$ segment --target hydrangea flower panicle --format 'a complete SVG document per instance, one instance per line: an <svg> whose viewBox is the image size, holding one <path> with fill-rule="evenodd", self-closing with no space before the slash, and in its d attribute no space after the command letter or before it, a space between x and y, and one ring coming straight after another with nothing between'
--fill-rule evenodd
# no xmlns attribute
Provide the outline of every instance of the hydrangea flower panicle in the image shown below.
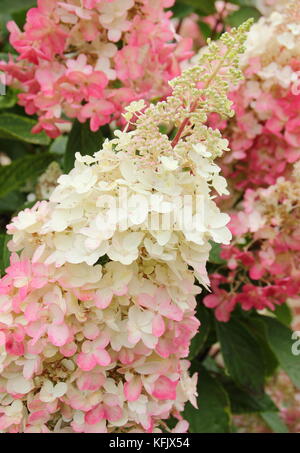
<svg viewBox="0 0 300 453"><path fill-rule="evenodd" d="M239 79L238 57L242 50L249 24L245 24L230 34L225 34L219 45L210 42L208 51L201 57L199 67L187 71L171 82L172 96L147 108L144 102L136 101L125 110L127 125L123 131L116 131L114 139L105 141L101 150L92 156L76 155L75 167L69 174L60 176L58 184L49 199L19 213L7 228L12 237L8 247L13 253L11 263L0 283L0 384L1 390L0 425L3 432L160 432L166 429L166 422L172 415L179 420L174 432L188 429L180 414L187 400L197 406L197 375L189 377L189 346L201 323L196 317L196 295L202 291L196 280L208 288L209 282L206 267L212 240L229 245L231 234L227 226L229 216L221 212L214 202L217 194L227 193L226 182L214 160L227 148L228 142L205 124L209 112L215 111L225 116L232 113L226 93L231 83ZM180 197L195 201L197 194L201 199L202 217L193 202L189 224L180 220ZM175 142L161 130L162 125L178 130ZM117 205L126 192L128 205ZM143 196L141 204L135 202Z"/></svg>

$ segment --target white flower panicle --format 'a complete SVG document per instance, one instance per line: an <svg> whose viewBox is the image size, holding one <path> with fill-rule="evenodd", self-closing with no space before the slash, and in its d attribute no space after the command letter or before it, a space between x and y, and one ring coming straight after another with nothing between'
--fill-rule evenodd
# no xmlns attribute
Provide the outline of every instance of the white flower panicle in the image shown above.
<svg viewBox="0 0 300 453"><path fill-rule="evenodd" d="M231 235L226 227L230 217L221 213L214 202L214 188L220 195L227 193L226 182L220 174L220 169L213 161L228 149L228 143L218 131L214 131L205 125L207 114L213 111L227 116L232 114L230 101L225 97L231 83L239 81L241 76L238 66L238 54L243 51L243 44L248 24L244 24L240 29L224 35L219 43L210 43L207 52L200 57L199 65L184 72L182 76L172 81L173 95L163 102L150 106L143 114L144 102L135 102L128 107L126 117L135 116L134 130L129 130L130 122L123 132L115 131L116 139L104 142L103 149L92 156L76 155L75 168L67 175L61 176L48 204L43 203L30 210L21 212L8 228L13 235L12 248L16 251L24 249L26 253L44 243L43 259L46 263L60 266L67 262L74 264L85 263L93 265L106 254L110 260L129 265L138 259L142 262L154 259L172 266L182 262L194 268L198 279L204 283L208 282L204 269L210 247L209 240L228 244ZM179 213L181 205L178 200L184 201L185 195L192 200L190 222L184 222ZM177 133L173 139L161 131L161 126L177 128ZM126 193L127 204L122 205L122 196ZM196 209L197 195L202 209ZM116 200L115 206L109 206L110 200Z"/></svg>

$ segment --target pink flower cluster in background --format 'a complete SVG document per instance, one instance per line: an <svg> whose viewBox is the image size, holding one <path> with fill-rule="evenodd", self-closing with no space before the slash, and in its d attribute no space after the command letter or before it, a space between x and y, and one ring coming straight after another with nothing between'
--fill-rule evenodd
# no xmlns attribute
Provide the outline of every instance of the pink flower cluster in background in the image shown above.
<svg viewBox="0 0 300 453"><path fill-rule="evenodd" d="M224 203L231 212L232 221L230 227L233 234L233 240L230 246L223 246L221 256L226 262L212 276L213 293L203 300L206 305L215 309L216 317L221 321L228 321L231 313L239 303L244 310L275 309L277 305L290 301L293 306L299 305L300 283L299 267L300 263L300 236L299 223L300 175L298 162L300 158L300 96L299 92L300 46L299 6L293 4L282 12L276 11L252 26L246 44L246 51L241 60L245 79L231 94L236 114L234 120L224 121L215 115L211 117L211 123L222 129L229 140L232 151L224 156L220 164L231 186L231 199L224 199Z"/></svg>
<svg viewBox="0 0 300 453"><path fill-rule="evenodd" d="M96 131L102 126L114 120L119 120L124 107L134 100L160 98L170 93L167 81L180 74L180 62L191 56L192 39L177 36L170 19L172 14L164 9L173 5L174 0L67 0L63 1L51 0L38 0L38 6L29 10L23 33L13 21L8 23L11 44L19 54L17 61L11 56L9 63L1 62L0 67L8 76L8 83L20 88L19 104L24 106L27 114L38 116L38 123L33 132L45 131L53 139L70 127L70 119L76 118L81 122L89 121L91 130Z"/></svg>
<svg viewBox="0 0 300 453"><path fill-rule="evenodd" d="M266 187L275 183L278 177L290 172L293 163L300 159L300 120L299 116L300 106L300 94L294 90L294 84L289 83L287 89L280 85L270 86L271 92L261 85L257 76L261 68L259 61L252 60L250 65L245 74L250 78L235 91L231 95L236 113L235 121L233 126L229 125L232 151L234 151L224 159L224 168L228 177L235 188L241 191L247 188ZM300 59L292 62L291 66L286 67L282 82L286 83L286 75L297 80L300 63Z"/></svg>
<svg viewBox="0 0 300 453"><path fill-rule="evenodd" d="M246 45L246 50L241 63L245 78L236 89L232 91L230 97L233 102L236 115L231 122L221 121L216 116L212 116L212 125L217 124L224 132L230 141L232 152L223 158L223 169L230 181L232 188L241 193L248 188L267 187L275 183L278 177L291 174L293 163L300 159L300 27L299 23L300 15L299 7L294 5L281 12L275 11L268 17L264 17L252 26Z"/></svg>
<svg viewBox="0 0 300 453"><path fill-rule="evenodd" d="M289 180L280 177L275 184L266 189L261 188L256 190L248 189L245 195L241 210L232 215L230 227L233 234L233 241L231 245L222 247L221 257L226 261L227 274L222 276L222 264L220 268L221 273L217 273L211 276L214 290L213 295L206 296L204 300L205 305L216 309L215 313L218 320L228 322L231 313L238 303L245 310L255 309L260 310L267 308L273 310L279 305L284 303L289 299L297 298L300 293L300 229L299 225L300 217L299 201L300 197L300 170L298 162L295 167L292 175Z"/></svg>

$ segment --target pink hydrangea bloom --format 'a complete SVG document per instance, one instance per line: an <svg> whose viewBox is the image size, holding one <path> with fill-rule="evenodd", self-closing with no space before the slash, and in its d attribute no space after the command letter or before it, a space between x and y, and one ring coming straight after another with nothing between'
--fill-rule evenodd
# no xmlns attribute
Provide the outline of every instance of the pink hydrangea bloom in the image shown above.
<svg viewBox="0 0 300 453"><path fill-rule="evenodd" d="M162 309L156 301L165 296L165 289L153 285L153 305L143 303L145 296L136 294L136 276L128 267L110 263L108 267L81 265L66 265L59 269L35 261L41 255L38 251L32 261L13 254L6 275L0 282L0 392L7 397L0 407L0 429L5 432L71 432L98 433L113 432L121 427L126 430L138 429L144 432L152 432L160 426L161 421L183 409L184 402L191 397L194 404L195 382L187 376L188 362L182 359L187 356L190 341L197 331L200 322L194 317L195 299L190 297L187 309L181 312L180 317ZM106 308L98 308L96 303L97 291L102 276L115 271L117 276L127 274L127 284ZM132 310L140 312L139 322L132 325ZM186 431L186 424L180 421L176 432ZM138 287L150 287L151 282L141 281ZM136 300L136 306L131 301L133 296Z"/></svg>
<svg viewBox="0 0 300 453"><path fill-rule="evenodd" d="M90 121L91 131L97 131L99 127L114 120L120 120L123 109L130 101L142 99L149 100L169 94L168 80L180 74L180 62L191 57L192 38L178 38L170 20L171 14L163 9L172 6L173 0L140 1L130 0L84 0L79 7L78 0L52 1L38 0L37 7L29 10L23 32L13 21L8 23L11 44L19 54L16 62L10 59L9 63L1 62L0 69L6 72L9 84L17 85L22 92L19 96L19 104L24 106L27 114L38 116L39 122L32 132L37 133L43 130L54 139L70 126L70 119L76 118L81 122Z"/></svg>
<svg viewBox="0 0 300 453"><path fill-rule="evenodd" d="M226 275L212 274L212 282L213 294L205 297L204 304L209 307L215 309L215 315L219 321L228 321L232 311L239 303L244 310L259 310L268 309L273 311L277 306L287 302L294 308L296 316L299 312L300 278L299 266L300 262L300 231L299 226L300 214L298 201L300 196L299 161L294 167L292 175L288 178L279 178L275 184L266 189L260 188L256 190L248 189L245 193L243 201L233 215L230 227L233 234L233 241L231 245L222 247L221 257L226 261Z"/></svg>
<svg viewBox="0 0 300 453"><path fill-rule="evenodd" d="M215 115L211 118L211 124L224 130L225 134L229 141L232 152L223 157L223 171L230 180L233 188L241 193L248 188L267 187L276 183L278 177L290 174L293 164L300 159L300 122L299 118L300 100L299 79L300 71L300 37L299 24L300 12L299 5L292 5L280 12L275 12L268 17L262 17L251 29L246 44L246 51L243 56L241 65L244 73L244 79L237 88L233 89L230 96L236 113L235 118L228 123L217 121Z"/></svg>
<svg viewBox="0 0 300 453"><path fill-rule="evenodd" d="M226 262L217 274L212 276L214 292L204 299L204 303L214 309L219 321L228 321L232 311L238 304L245 310L273 310L279 305L289 301L297 305L300 292L299 256L300 245L298 201L299 197L300 123L299 117L300 105L299 83L300 55L300 9L298 4L292 3L286 7L280 2L280 10L260 19L251 29L246 42L246 51L242 58L241 64L244 74L244 79L237 88L232 90L230 95L236 115L233 119L227 122L213 114L210 119L211 127L217 127L223 130L230 143L231 151L222 157L220 164L230 183L231 197L223 200L223 206L231 210L231 218L230 229L233 235L233 240L230 246L223 246L221 256Z"/></svg>

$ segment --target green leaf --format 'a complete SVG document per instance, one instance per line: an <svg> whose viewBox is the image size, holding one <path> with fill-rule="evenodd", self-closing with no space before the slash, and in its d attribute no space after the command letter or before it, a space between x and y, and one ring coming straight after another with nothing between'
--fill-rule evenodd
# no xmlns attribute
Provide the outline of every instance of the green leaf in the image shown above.
<svg viewBox="0 0 300 453"><path fill-rule="evenodd" d="M0 212L8 212L12 213L18 210L24 204L25 200L25 195L21 193L18 191L14 191L12 192L11 192L3 198L0 199Z"/></svg>
<svg viewBox="0 0 300 453"><path fill-rule="evenodd" d="M184 418L190 423L190 433L229 433L231 429L230 424L230 405L228 397L221 384L214 378L199 364L198 397L198 409L194 408L190 403L187 404L184 411Z"/></svg>
<svg viewBox="0 0 300 453"><path fill-rule="evenodd" d="M5 47L9 46L8 39L9 32L8 31L7 26L6 26L8 21L11 20L11 16L6 14L0 13L0 27L1 47L1 59L3 59L2 54L7 52L8 49Z"/></svg>
<svg viewBox="0 0 300 453"><path fill-rule="evenodd" d="M24 142L18 141L14 141L0 138L0 150L5 152L11 160L15 160L24 157L30 153L32 149L32 145L29 144Z"/></svg>
<svg viewBox="0 0 300 453"><path fill-rule="evenodd" d="M255 337L243 322L238 319L233 318L227 323L216 322L217 334L221 347L222 353L227 371L234 381L243 389L254 394L263 394L265 369L264 368L263 357L259 343Z"/></svg>
<svg viewBox="0 0 300 453"><path fill-rule="evenodd" d="M49 165L56 158L51 154L47 152L36 155L32 155L21 158L14 161L9 166L0 167L0 197L5 197L9 193L17 189L23 185L29 179L33 180L41 174Z"/></svg>
<svg viewBox="0 0 300 453"><path fill-rule="evenodd" d="M296 387L300 388L300 363L299 356L293 354L292 346L295 340L292 339L293 332L287 327L277 320L277 319L265 316L261 316L260 319L262 319L265 325L266 331L266 336L269 344L280 365L286 372L289 376Z"/></svg>
<svg viewBox="0 0 300 453"><path fill-rule="evenodd" d="M35 121L29 118L14 114L10 113L4 113L0 115L0 137L12 140L17 140L38 145L48 145L50 142L50 138L43 132L38 134L34 134L31 132L32 128L36 125Z"/></svg>
<svg viewBox="0 0 300 453"><path fill-rule="evenodd" d="M200 21L199 24L200 29L203 36L206 39L210 37L211 37L212 33L212 29L211 28L207 23Z"/></svg>
<svg viewBox="0 0 300 453"><path fill-rule="evenodd" d="M192 360L200 354L207 339L211 328L211 318L209 313L207 309L200 303L198 303L197 310L197 317L201 323L198 334L193 338L190 348L189 360Z"/></svg>
<svg viewBox="0 0 300 453"><path fill-rule="evenodd" d="M77 120L75 120L71 131L67 145L64 163L64 168L65 172L69 172L73 168L75 159L75 155L78 151L83 155L92 155L96 152L100 150L104 141L104 137L101 128L96 132L91 132L88 122L82 124Z"/></svg>
<svg viewBox="0 0 300 453"><path fill-rule="evenodd" d="M248 326L251 330L254 335L259 341L259 345L262 353L265 371L265 376L268 377L273 375L278 366L278 361L276 357L270 347L267 338L264 324L259 315L256 314L255 317L250 317L245 320Z"/></svg>
<svg viewBox="0 0 300 453"><path fill-rule="evenodd" d="M64 135L61 135L54 140L49 149L50 152L56 154L60 155L64 155L64 154L66 150L68 139L68 137Z"/></svg>
<svg viewBox="0 0 300 453"><path fill-rule="evenodd" d="M170 8L173 13L174 17L181 19L189 15L194 11L193 7L190 6L184 3L177 1L172 8Z"/></svg>
<svg viewBox="0 0 300 453"><path fill-rule="evenodd" d="M11 237L5 234L0 234L0 275L3 276L7 267L9 266L9 254L10 256L7 246L7 244L10 238Z"/></svg>
<svg viewBox="0 0 300 453"><path fill-rule="evenodd" d="M206 355L206 356L202 362L201 362L202 364L208 372L218 375L223 373L223 368L220 368L212 357L208 355ZM192 361L192 365L193 367L193 363Z"/></svg>
<svg viewBox="0 0 300 453"><path fill-rule="evenodd" d="M224 264L227 262L220 257L221 252L221 245L213 242L214 241L210 241L210 243L212 247L210 251L209 260L210 263L217 264Z"/></svg>
<svg viewBox="0 0 300 453"><path fill-rule="evenodd" d="M232 380L227 382L221 382L224 388L228 394L230 400L232 411L236 415L248 413L269 412L276 412L277 408L269 396L265 393L261 394L263 395L256 396L239 388Z"/></svg>
<svg viewBox="0 0 300 453"><path fill-rule="evenodd" d="M7 90L5 95L0 95L0 108L1 110L10 108L14 106L17 102L17 92L13 90L10 88L5 87L6 89Z"/></svg>
<svg viewBox="0 0 300 453"><path fill-rule="evenodd" d="M36 0L1 0L1 14L5 14L10 13L21 10L35 6L36 6Z"/></svg>
<svg viewBox="0 0 300 453"><path fill-rule="evenodd" d="M17 11L12 12L12 18L16 23L20 29L24 29L23 28L26 22L26 18L29 7L26 8L26 7L22 9L18 9Z"/></svg>
<svg viewBox="0 0 300 453"><path fill-rule="evenodd" d="M215 4L215 0L180 0L180 3L183 3L192 7L193 7L194 11L201 15L205 15L204 16L212 14L216 11Z"/></svg>
<svg viewBox="0 0 300 453"><path fill-rule="evenodd" d="M250 18L252 18L256 21L261 17L261 13L255 8L246 6L247 7L242 7L238 10L228 15L225 21L228 24L232 27L237 27L239 26Z"/></svg>
<svg viewBox="0 0 300 453"><path fill-rule="evenodd" d="M275 433L289 433L288 427L285 424L282 420L277 412L264 412L260 414L260 415L272 430Z"/></svg>
<svg viewBox="0 0 300 453"><path fill-rule="evenodd" d="M255 6L257 1L258 0L230 0L230 3L235 4L241 6Z"/></svg>
<svg viewBox="0 0 300 453"><path fill-rule="evenodd" d="M7 62L9 61L9 54L5 52L0 52L0 60L3 60Z"/></svg>
<svg viewBox="0 0 300 453"><path fill-rule="evenodd" d="M290 327L291 324L293 319L293 315L292 312L287 303L283 303L285 304L278 305L273 313L274 313L277 319L288 327Z"/></svg>

